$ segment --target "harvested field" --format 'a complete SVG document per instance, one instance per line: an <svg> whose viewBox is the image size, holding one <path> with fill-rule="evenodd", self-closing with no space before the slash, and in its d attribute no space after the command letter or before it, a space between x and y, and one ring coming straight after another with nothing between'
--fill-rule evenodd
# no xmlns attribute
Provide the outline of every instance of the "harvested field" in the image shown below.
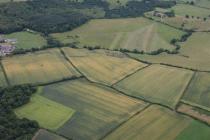
<svg viewBox="0 0 210 140"><path fill-rule="evenodd" d="M181 31L159 23L149 20L145 18L128 18L126 19L107 19L93 20L86 24L72 31L61 33L52 34L53 37L65 44L74 42L78 44L78 46L83 47L84 45L89 46L99 46L103 48L107 48L112 50L119 49L124 49L132 51L135 50L149 52L155 51L161 48L163 49L172 50L176 47L170 44L171 40L175 38L178 39L186 32Z"/></svg>
<svg viewBox="0 0 210 140"><path fill-rule="evenodd" d="M83 79L77 80L55 84L44 87L44 91L42 95L47 98L69 107L73 108L76 112L72 119L66 123L63 127L59 128L57 132L71 139L80 140L97 140L101 138L114 128L124 121L125 121L130 117L147 106L148 104L142 101L129 98L129 97L122 95L115 91L107 87L97 85L90 83Z"/></svg>
<svg viewBox="0 0 210 140"><path fill-rule="evenodd" d="M196 105L204 109L208 109L206 110L210 111L210 79L210 73L200 73L198 72L193 79L188 89L184 95L184 96L182 100L188 102L189 104L192 103L194 105Z"/></svg>
<svg viewBox="0 0 210 140"><path fill-rule="evenodd" d="M49 132L45 130L41 129L42 130L39 130L35 136L34 136L32 140L66 140L66 139L53 133Z"/></svg>
<svg viewBox="0 0 210 140"><path fill-rule="evenodd" d="M172 108L174 108L179 101L179 100L192 76L193 72L186 70L175 68L165 66L157 65L153 65L141 70L120 82L113 86L116 88L131 96L138 97L136 98L144 99L151 102L156 103L162 104Z"/></svg>
<svg viewBox="0 0 210 140"><path fill-rule="evenodd" d="M101 50L95 51L89 51L80 49L62 48L65 53L70 60L89 80L101 83L108 85L110 85L125 77L125 76L130 74L141 68L148 66L147 65L137 61L131 59L127 57L123 54L118 52L105 51ZM76 54L77 55L79 56L77 58Z"/></svg>
<svg viewBox="0 0 210 140"><path fill-rule="evenodd" d="M190 121L186 118L174 112L170 111L167 109L159 106L155 106L153 105L148 108L125 123L116 130L106 137L105 140L174 140L179 133L181 132L189 125Z"/></svg>
<svg viewBox="0 0 210 140"><path fill-rule="evenodd" d="M55 130L62 126L64 123L70 119L74 112L74 110L70 108L64 106L41 96L39 95L34 95L29 103L15 110L16 115L20 118L27 118L31 120L36 120L39 124L40 126L48 129Z"/></svg>
<svg viewBox="0 0 210 140"><path fill-rule="evenodd" d="M34 84L47 83L72 77L79 76L78 72L70 65L68 61L67 62L58 49L48 49L50 50L41 51L34 53L29 53L25 55L17 55L3 59L2 63L3 63L6 73L11 84L13 85L29 83Z"/></svg>

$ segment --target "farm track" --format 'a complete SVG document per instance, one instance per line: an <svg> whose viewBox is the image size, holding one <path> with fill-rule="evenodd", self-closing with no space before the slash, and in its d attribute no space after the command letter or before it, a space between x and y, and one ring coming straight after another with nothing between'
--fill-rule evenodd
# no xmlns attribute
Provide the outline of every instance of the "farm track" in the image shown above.
<svg viewBox="0 0 210 140"><path fill-rule="evenodd" d="M10 86L11 85L8 78L5 70L1 60L0 61L0 66L3 72L5 78L8 86Z"/></svg>

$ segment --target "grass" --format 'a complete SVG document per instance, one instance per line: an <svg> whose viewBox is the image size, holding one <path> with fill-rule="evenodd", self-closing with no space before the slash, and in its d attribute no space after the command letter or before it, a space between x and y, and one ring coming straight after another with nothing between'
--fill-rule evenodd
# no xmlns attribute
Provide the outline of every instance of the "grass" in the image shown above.
<svg viewBox="0 0 210 140"><path fill-rule="evenodd" d="M159 106L155 106L153 105L148 108L139 114L135 116L105 138L105 140L157 140L174 140L178 134L184 130L189 124L190 123L188 119L174 112L170 111L165 108Z"/></svg>
<svg viewBox="0 0 210 140"><path fill-rule="evenodd" d="M101 50L95 51L89 51L81 49L62 48L64 49L63 50L75 66L87 77L92 81L98 82L103 84L110 85L125 77L125 76L130 74L134 72L138 69L147 66L144 64L126 57L124 54L117 52L105 51Z"/></svg>
<svg viewBox="0 0 210 140"><path fill-rule="evenodd" d="M204 124L202 123L200 123L194 120L195 121L192 121L190 125L183 131L181 133L175 140L209 140L210 138L210 128Z"/></svg>
<svg viewBox="0 0 210 140"><path fill-rule="evenodd" d="M26 84L24 83L38 84L47 83L73 77L74 76L79 76L78 72L69 64L61 54L58 49L48 49L48 50L36 52L37 53L29 53L25 55L17 55L3 59L2 63L3 63L6 73L11 84L12 85Z"/></svg>
<svg viewBox="0 0 210 140"><path fill-rule="evenodd" d="M209 103L210 97L210 84L209 86L210 80L210 74L208 73L196 73L196 74L190 85L188 89L184 95L183 100L190 102L194 103L192 104L197 104L201 106L204 106L205 108L209 108L210 111L210 101Z"/></svg>
<svg viewBox="0 0 210 140"><path fill-rule="evenodd" d="M169 43L174 38L179 39L184 33L184 32L156 22L143 18L128 18L126 19L104 19L92 20L86 24L72 31L60 33L51 34L53 37L65 44L71 43L73 42L78 44L78 46L83 47L84 45L91 46L99 46L103 48L107 48L112 50L117 49L126 49L131 51L136 50L140 51L151 52L157 50L161 48L169 50L173 50L175 47Z"/></svg>
<svg viewBox="0 0 210 140"><path fill-rule="evenodd" d="M181 44L181 48L179 51L180 53L175 55L171 55L169 54L163 53L159 55L149 55L129 54L130 56L141 60L157 63L163 63L177 66L195 69L205 71L210 71L209 58L210 60L210 45L209 47L210 42L209 37L210 39L210 33L196 32L198 33L193 33L191 37L185 42Z"/></svg>
<svg viewBox="0 0 210 140"><path fill-rule="evenodd" d="M39 95L33 95L30 102L27 104L15 110L16 115L20 118L27 118L31 120L36 120L39 124L40 126L48 129L55 130L62 126L63 124L71 118L74 113L74 110L70 108L64 106L48 99L43 97Z"/></svg>
<svg viewBox="0 0 210 140"><path fill-rule="evenodd" d="M44 87L42 96L59 103L72 108L77 111L75 114L70 121L69 121L62 127L56 132L70 139L78 139L93 140L97 140L101 138L114 128L124 121L126 120L137 112L141 110L149 104L142 101L133 99L126 96L120 94L116 91L110 88L93 84L88 82L83 79L75 80L67 82L64 82L47 86Z"/></svg>
<svg viewBox="0 0 210 140"><path fill-rule="evenodd" d="M4 87L8 85L7 84L3 71L1 67L0 68L0 87Z"/></svg>
<svg viewBox="0 0 210 140"><path fill-rule="evenodd" d="M47 45L47 41L38 33L34 32L36 33L25 32L27 31L21 31L23 32L18 32L10 34L4 35L5 38L14 39L12 38L17 39L17 44L15 44L18 49L22 48L23 49L39 48L44 46Z"/></svg>
<svg viewBox="0 0 210 140"><path fill-rule="evenodd" d="M62 137L48 131L42 129L40 130L39 130L35 136L34 136L32 140L66 140L66 139Z"/></svg>
<svg viewBox="0 0 210 140"><path fill-rule="evenodd" d="M185 89L190 79L191 79L192 73L191 71L163 66L157 65L153 65L136 73L113 86L129 95L142 99L148 100L148 101L161 104L174 108L179 101L179 100Z"/></svg>
<svg viewBox="0 0 210 140"><path fill-rule="evenodd" d="M198 17L202 18L206 17L207 18L210 14L210 10L208 9L200 8L195 6L184 4L178 4L176 5L170 9L174 10L175 14L179 16L187 16L185 15L194 16L195 18Z"/></svg>

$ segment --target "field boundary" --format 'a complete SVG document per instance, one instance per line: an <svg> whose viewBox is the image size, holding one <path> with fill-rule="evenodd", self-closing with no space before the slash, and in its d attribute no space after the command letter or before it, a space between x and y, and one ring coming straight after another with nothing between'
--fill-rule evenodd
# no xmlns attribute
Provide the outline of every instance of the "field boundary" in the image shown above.
<svg viewBox="0 0 210 140"><path fill-rule="evenodd" d="M177 108L179 104L179 103L182 99L189 87L192 82L192 81L194 78L196 74L196 72L193 72L193 73L187 84L179 98L176 104L175 109L176 111L177 109Z"/></svg>
<svg viewBox="0 0 210 140"><path fill-rule="evenodd" d="M151 104L146 105L145 107L134 114L126 120L122 122L117 126L110 131L106 133L108 134L106 134L101 138L98 140L103 140L104 139L111 134L120 127L133 118L138 115L145 111L145 110L151 106Z"/></svg>
<svg viewBox="0 0 210 140"><path fill-rule="evenodd" d="M0 61L0 67L2 70L4 77L6 81L7 86L11 86L10 82L8 78L5 70L1 60Z"/></svg>

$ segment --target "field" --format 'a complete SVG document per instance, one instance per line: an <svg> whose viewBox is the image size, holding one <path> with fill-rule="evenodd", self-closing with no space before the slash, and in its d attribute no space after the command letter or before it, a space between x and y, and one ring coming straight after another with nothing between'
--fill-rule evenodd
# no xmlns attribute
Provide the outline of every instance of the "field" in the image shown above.
<svg viewBox="0 0 210 140"><path fill-rule="evenodd" d="M153 105L148 108L139 114L135 116L105 138L105 140L174 140L179 134L181 132L189 125L190 121L186 118L174 112L172 112L162 107ZM184 139L187 140L191 140L189 139Z"/></svg>
<svg viewBox="0 0 210 140"><path fill-rule="evenodd" d="M207 108L210 112L210 87L209 82L210 84L210 73L196 73L196 74L191 83L188 89L184 95L183 100L189 102L193 103L191 104L196 104L200 107L204 109Z"/></svg>
<svg viewBox="0 0 210 140"><path fill-rule="evenodd" d="M44 87L42 96L59 103L74 109L76 112L70 121L69 121L63 126L57 130L57 133L64 135L70 139L89 140L96 140L101 138L110 131L124 121L125 121L137 112L141 110L149 104L142 101L133 99L120 94L114 90L110 88L90 83L83 79L75 80L67 82L64 82L47 86Z"/></svg>
<svg viewBox="0 0 210 140"><path fill-rule="evenodd" d="M68 57L72 62L86 77L92 81L98 82L103 84L110 85L125 77L125 76L130 74L141 68L145 67L147 65L140 62L127 58L124 54L117 52L116 53L109 51L95 51L93 52L81 49L62 48Z"/></svg>
<svg viewBox="0 0 210 140"><path fill-rule="evenodd" d="M55 102L45 98L39 95L34 95L29 103L15 110L16 115L20 118L27 118L31 120L36 120L39 124L40 126L48 129L55 130L62 126L64 123L70 119L74 112L74 110L70 108L64 106Z"/></svg>
<svg viewBox="0 0 210 140"><path fill-rule="evenodd" d="M175 38L178 39L184 34L184 32L170 27L156 22L154 22L145 18L129 18L127 19L108 19L92 20L86 24L72 31L62 33L50 34L55 38L65 44L72 43L72 42L77 43L79 47L88 46L99 46L103 48L107 48L112 50L117 49L126 49L131 51L135 50L147 52L151 52L157 50L161 48L169 50L173 50L175 47L170 44L171 40Z"/></svg>
<svg viewBox="0 0 210 140"><path fill-rule="evenodd" d="M178 102L184 91L190 79L191 79L192 73L191 71L164 66L158 65L153 65L141 70L120 82L113 86L116 88L124 92L129 95L155 103L163 104L172 108L174 108Z"/></svg>
<svg viewBox="0 0 210 140"><path fill-rule="evenodd" d="M17 55L3 59L2 63L3 63L7 76L12 86L13 85L29 83L36 84L51 82L59 80L62 80L66 78L70 78L74 76L79 76L79 74L73 68L65 59L61 54L58 49L52 49L50 50L41 51L34 53L29 53L25 55Z"/></svg>
<svg viewBox="0 0 210 140"><path fill-rule="evenodd" d="M208 18L208 17L210 14L210 10L208 9L206 9L190 5L184 4L178 4L170 9L174 10L175 14L180 16L184 16L188 15L190 16L194 16L194 18L200 17L201 18Z"/></svg>
<svg viewBox="0 0 210 140"><path fill-rule="evenodd" d="M17 39L17 44L15 44L18 49L22 48L23 49L39 48L44 46L47 45L47 41L38 33L36 32L32 33L24 31L22 32L18 32L10 34L4 35L5 38L13 39Z"/></svg>
<svg viewBox="0 0 210 140"><path fill-rule="evenodd" d="M151 62L158 63L163 63L177 66L189 68L206 71L210 71L210 67L209 63L210 57L210 51L209 46L210 42L209 37L210 39L210 33L206 33L198 32L197 33L193 33L193 34L187 41L182 44L181 45L180 53L175 55L173 55L162 53L163 54L153 56L149 55L129 54L131 56L138 59Z"/></svg>
<svg viewBox="0 0 210 140"><path fill-rule="evenodd" d="M35 136L34 136L32 140L66 140L66 139L53 133L47 132L49 131L44 130L40 129L42 130L39 130Z"/></svg>
<svg viewBox="0 0 210 140"><path fill-rule="evenodd" d="M11 2L12 1L16 2L23 1L27 1L25 0L1 0L0 3Z"/></svg>
<svg viewBox="0 0 210 140"><path fill-rule="evenodd" d="M4 87L7 86L7 83L3 72L1 66L0 69L0 87Z"/></svg>

